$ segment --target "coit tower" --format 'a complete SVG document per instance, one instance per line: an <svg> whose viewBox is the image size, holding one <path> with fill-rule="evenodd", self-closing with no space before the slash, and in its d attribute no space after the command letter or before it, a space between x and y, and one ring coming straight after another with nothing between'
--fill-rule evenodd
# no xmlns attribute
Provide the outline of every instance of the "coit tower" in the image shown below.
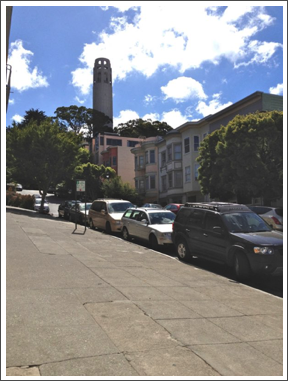
<svg viewBox="0 0 288 381"><path fill-rule="evenodd" d="M112 121L108 126L113 128L113 114L112 93L112 71L109 59L105 58L97 58L94 63L93 76L93 110L99 111L103 113L111 119Z"/></svg>

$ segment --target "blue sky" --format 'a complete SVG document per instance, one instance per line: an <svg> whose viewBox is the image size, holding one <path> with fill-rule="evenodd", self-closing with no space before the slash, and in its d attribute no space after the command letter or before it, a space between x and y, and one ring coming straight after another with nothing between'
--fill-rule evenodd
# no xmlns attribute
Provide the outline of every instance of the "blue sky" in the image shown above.
<svg viewBox="0 0 288 381"><path fill-rule="evenodd" d="M92 108L92 75L95 58L106 57L111 61L113 82L113 108L114 126L138 118L165 121L174 128L190 120L199 120L232 104L257 91L283 95L283 84L288 79L283 77L283 56L285 61L287 40L283 41L283 16L287 35L287 3L274 1L272 6L258 6L269 2L199 2L195 1L147 2L47 2L43 1L40 6L33 6L38 2L26 2L27 6L22 6L22 2L2 1L0 6L13 5L8 61L12 66L12 91L6 117L6 125L11 125L13 120L20 121L26 111L32 108L44 111L47 116L53 116L57 107L74 105ZM6 15L1 11L1 18Z"/></svg>

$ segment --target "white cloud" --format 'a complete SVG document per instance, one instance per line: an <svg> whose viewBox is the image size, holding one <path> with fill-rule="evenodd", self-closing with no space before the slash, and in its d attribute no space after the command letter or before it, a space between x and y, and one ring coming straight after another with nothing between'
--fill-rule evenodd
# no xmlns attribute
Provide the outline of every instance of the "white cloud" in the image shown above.
<svg viewBox="0 0 288 381"><path fill-rule="evenodd" d="M78 103L83 104L84 104L86 100L82 100L77 96L74 98Z"/></svg>
<svg viewBox="0 0 288 381"><path fill-rule="evenodd" d="M86 43L79 59L84 66L73 71L73 84L86 95L92 83L91 78L95 57L106 57L110 59L113 70L113 80L122 80L133 71L141 72L144 76L149 77L159 69L164 69L168 66L177 70L182 73L191 68L199 68L205 61L209 61L216 65L224 58L230 61L238 67L249 63L266 63L281 45L272 42L258 41L251 43L252 36L256 36L258 31L267 27L273 22L273 18L265 13L265 8L260 6L255 7L237 6L232 5L227 7L224 12L221 7L206 8L205 4L190 2L155 2L152 8L150 3L144 4L135 11L134 19L126 17L126 13L110 19L110 29L104 30L97 37L97 42ZM123 12L130 7L129 1L128 4L118 5L118 10ZM85 75L82 70L86 70L91 74Z"/></svg>
<svg viewBox="0 0 288 381"><path fill-rule="evenodd" d="M13 116L12 119L14 121L18 123L21 123L24 119L24 118L17 114Z"/></svg>
<svg viewBox="0 0 288 381"><path fill-rule="evenodd" d="M149 94L147 94L144 98L144 102L146 105L151 104L155 102L157 98L156 96L153 96Z"/></svg>
<svg viewBox="0 0 288 381"><path fill-rule="evenodd" d="M149 119L153 121L159 121L160 117L161 116L157 113L151 113L149 114L145 114L142 118L143 120L147 120Z"/></svg>
<svg viewBox="0 0 288 381"><path fill-rule="evenodd" d="M165 94L165 99L171 98L177 103L186 101L192 98L202 99L206 99L207 97L205 93L201 84L197 81L192 78L186 77L179 77L179 78L169 81L167 85L161 87L161 91Z"/></svg>
<svg viewBox="0 0 288 381"><path fill-rule="evenodd" d="M269 93L277 95L283 95L283 83L281 84L277 84L277 86L275 87L270 87L269 89Z"/></svg>
<svg viewBox="0 0 288 381"><path fill-rule="evenodd" d="M213 99L207 104L203 101L198 102L198 104L196 108L196 111L204 117L214 114L226 108L232 104L232 102L228 102L225 104L221 104L220 101L220 95L222 94L214 94L213 97Z"/></svg>
<svg viewBox="0 0 288 381"><path fill-rule="evenodd" d="M9 104L13 104L11 105L15 104L15 100L13 99L9 99Z"/></svg>
<svg viewBox="0 0 288 381"><path fill-rule="evenodd" d="M176 128L185 123L188 121L186 117L182 115L180 111L176 109L168 112L164 112L162 115L162 117L161 121L164 122L165 122L173 128Z"/></svg>
<svg viewBox="0 0 288 381"><path fill-rule="evenodd" d="M249 51L252 56L250 60L246 62L241 62L237 64L234 64L235 68L238 68L242 66L247 66L253 64L266 64L271 58L274 54L278 48L283 48L282 44L279 43L267 42L251 41L248 46Z"/></svg>
<svg viewBox="0 0 288 381"><path fill-rule="evenodd" d="M139 116L137 112L130 110L123 110L119 113L121 114L117 117L114 117L113 120L113 126L116 127L119 125L119 124L128 122L130 120L134 120L139 119Z"/></svg>
<svg viewBox="0 0 288 381"><path fill-rule="evenodd" d="M11 48L9 57L8 62L12 67L11 84L11 88L17 89L20 92L27 90L31 88L45 87L49 86L48 82L46 77L42 75L41 71L38 70L37 66L31 69L31 61L30 57L34 55L34 53L30 51L23 48L23 44L21 40L17 40L11 44Z"/></svg>

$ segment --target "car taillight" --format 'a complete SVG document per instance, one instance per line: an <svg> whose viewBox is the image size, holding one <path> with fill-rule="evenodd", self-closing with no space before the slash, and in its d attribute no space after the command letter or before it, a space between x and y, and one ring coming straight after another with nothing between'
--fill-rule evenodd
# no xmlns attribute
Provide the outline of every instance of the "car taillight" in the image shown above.
<svg viewBox="0 0 288 381"><path fill-rule="evenodd" d="M282 224L276 217L272 217L273 220L275 224L279 225L283 225Z"/></svg>

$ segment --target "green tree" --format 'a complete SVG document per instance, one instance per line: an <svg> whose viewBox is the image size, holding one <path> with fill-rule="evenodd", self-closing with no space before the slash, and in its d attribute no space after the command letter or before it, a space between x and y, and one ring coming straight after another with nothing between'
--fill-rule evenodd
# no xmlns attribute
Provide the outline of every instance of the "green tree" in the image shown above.
<svg viewBox="0 0 288 381"><path fill-rule="evenodd" d="M50 184L56 184L60 182L69 175L72 176L73 171L77 163L77 156L79 152L79 145L81 141L81 137L76 135L72 132L64 132L57 123L53 123L50 117L39 123L33 119L25 128L17 127L9 130L7 134L7 162L13 177L19 182L37 184L39 192L42 196L42 205L46 196Z"/></svg>
<svg viewBox="0 0 288 381"><path fill-rule="evenodd" d="M144 136L148 137L159 136L163 136L169 131L174 129L165 122L153 121L149 119L147 120L137 119L135 120L131 120L125 123L120 124L114 128L114 132L119 134L120 136L127 137L135 137Z"/></svg>
<svg viewBox="0 0 288 381"><path fill-rule="evenodd" d="M112 120L107 116L103 113L83 106L79 107L75 105L72 105L68 107L58 107L55 112L56 116L55 118L63 128L67 130L71 130L78 134L82 132L83 136L89 140L90 140L95 136L97 132L111 131L111 127L108 127Z"/></svg>
<svg viewBox="0 0 288 381"><path fill-rule="evenodd" d="M116 176L110 180L105 180L103 183L103 187L104 197L111 198L124 199L129 201L137 205L142 205L143 203L143 197L139 195L135 189L131 187L129 183L123 183L120 176Z"/></svg>
<svg viewBox="0 0 288 381"><path fill-rule="evenodd" d="M273 200L283 197L283 112L273 111L250 114L246 116L238 115L225 127L223 126L206 137L200 147L198 160L200 164L199 173L199 181L203 195L209 193L212 198L217 198L224 201L235 194L238 202L248 203L252 197L263 197L268 204Z"/></svg>
<svg viewBox="0 0 288 381"><path fill-rule="evenodd" d="M106 167L103 165L99 165L88 163L80 165L75 167L73 176L74 180L85 180L86 196L89 200L93 200L104 196L103 187L103 183L107 178L112 179L116 176L116 172L110 167Z"/></svg>

